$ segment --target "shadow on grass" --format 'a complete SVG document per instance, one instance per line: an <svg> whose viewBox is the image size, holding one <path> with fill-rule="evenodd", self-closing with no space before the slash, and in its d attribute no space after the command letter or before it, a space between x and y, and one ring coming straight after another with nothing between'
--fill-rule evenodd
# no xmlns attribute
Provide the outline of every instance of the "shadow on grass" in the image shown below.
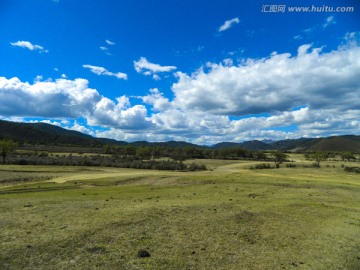
<svg viewBox="0 0 360 270"><path fill-rule="evenodd" d="M28 192L39 192L54 191L69 190L74 189L78 189L81 187L71 186L61 186L59 187L45 187L29 188L25 188L9 190L0 191L0 195L9 194L30 193Z"/></svg>

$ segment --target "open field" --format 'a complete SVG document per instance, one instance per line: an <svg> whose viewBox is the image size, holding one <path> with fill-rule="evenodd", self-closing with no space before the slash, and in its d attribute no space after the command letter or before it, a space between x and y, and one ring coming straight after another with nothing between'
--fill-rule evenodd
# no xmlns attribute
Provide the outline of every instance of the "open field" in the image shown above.
<svg viewBox="0 0 360 270"><path fill-rule="evenodd" d="M23 166L7 165L0 166L0 269L314 269L360 269L360 174L345 172L338 161L321 162L322 168L285 168L284 164L280 169L249 170L257 161L234 161L202 160L197 162L207 165L210 170L198 172L179 172L91 167ZM144 248L152 255L148 258L137 258L137 251ZM291 155L296 164L306 163L301 155ZM355 163L346 163L345 165L360 166Z"/></svg>

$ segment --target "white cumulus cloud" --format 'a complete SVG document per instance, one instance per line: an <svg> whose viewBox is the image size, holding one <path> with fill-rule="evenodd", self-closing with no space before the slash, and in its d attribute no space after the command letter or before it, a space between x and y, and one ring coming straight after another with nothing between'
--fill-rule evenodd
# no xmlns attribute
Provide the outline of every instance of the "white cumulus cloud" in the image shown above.
<svg viewBox="0 0 360 270"><path fill-rule="evenodd" d="M147 111L144 105L136 105L131 107L128 97L119 97L113 101L99 94L97 90L88 87L88 81L84 79L77 79L73 80L63 79L58 79L54 81L36 81L32 84L22 81L16 77L9 79L0 76L0 115L4 117L32 117L55 118L64 118L75 119L82 117L86 119L89 125L109 127L114 127L122 129L145 129L150 127L151 123L147 118Z"/></svg>
<svg viewBox="0 0 360 270"><path fill-rule="evenodd" d="M90 69L91 72L98 75L103 75L117 77L115 78L127 80L127 74L120 72L114 73L109 71L103 67L96 66L85 64L87 65L83 65L84 68Z"/></svg>
<svg viewBox="0 0 360 270"><path fill-rule="evenodd" d="M75 121L73 125L70 127L68 127L68 129L76 131L94 136L96 134L93 131L86 127L80 124L76 121Z"/></svg>
<svg viewBox="0 0 360 270"><path fill-rule="evenodd" d="M32 84L27 82L23 82L19 79L15 77L10 79L4 77L0 77L0 115L11 116L58 117L63 117L76 118L83 114L88 114L94 103L96 103L102 98L95 89L88 88L88 81L83 79L68 80L64 79L58 79L55 81L36 81Z"/></svg>
<svg viewBox="0 0 360 270"><path fill-rule="evenodd" d="M88 123L91 125L100 125L118 128L125 129L145 129L151 127L151 122L147 118L147 109L142 105L136 105L132 107L127 107L128 101L124 102L124 98L117 99L117 103L105 97L103 97L95 106L94 110L92 111L92 115L88 117Z"/></svg>
<svg viewBox="0 0 360 270"><path fill-rule="evenodd" d="M172 93L166 95L156 88L150 89L146 95L133 97L123 96L111 99L102 95L95 89L90 88L88 80L80 79L70 80L66 78L45 81L39 76L31 83L21 81L18 77L10 78L0 77L0 116L6 119L24 119L30 117L42 117L52 122L56 119L70 119L70 124L65 122L60 125L102 137L107 137L130 141L139 140L157 141L166 140L180 140L203 144L212 144L221 141L238 141L258 139L273 139L273 140L346 134L360 134L360 47L358 46L359 34L354 31L346 35L343 43L336 50L325 52L308 44L300 45L295 54L275 52L262 59L243 59L236 62L226 58L218 64L210 63L192 73L176 72L177 81L171 86ZM151 76L163 72L169 72L173 69L150 63L145 59L138 67L140 72ZM109 71L102 67L88 66L95 73L101 75ZM95 126L102 126L101 132L96 130ZM80 117L82 121L76 122Z"/></svg>
<svg viewBox="0 0 360 270"><path fill-rule="evenodd" d="M333 24L337 24L336 23L334 16L330 16L325 19L325 24L324 22L323 27L324 29Z"/></svg>
<svg viewBox="0 0 360 270"><path fill-rule="evenodd" d="M107 44L112 46L116 44L116 43L113 42L109 40L105 40L105 41Z"/></svg>
<svg viewBox="0 0 360 270"><path fill-rule="evenodd" d="M134 61L134 66L135 70L139 73L141 73L147 76L149 75L153 75L153 77L155 80L159 80L161 78L155 73L159 73L170 72L175 70L178 68L175 66L163 66L149 62L145 57L141 57L138 61Z"/></svg>
<svg viewBox="0 0 360 270"><path fill-rule="evenodd" d="M231 28L234 24L238 24L240 21L238 17L234 18L230 20L225 21L224 24L219 27L218 31L221 32L222 32Z"/></svg>
<svg viewBox="0 0 360 270"><path fill-rule="evenodd" d="M308 106L321 109L325 108L352 109L357 108L360 103L360 48L356 47L336 50L328 53L322 53L320 48L311 49L310 45L303 45L298 48L298 55L292 56L288 53L278 54L274 53L269 58L244 60L242 64L237 66L225 66L221 64L212 64L210 71L200 70L190 75L181 72L177 72L178 82L171 87L175 95L174 103L185 110L194 111L205 111L212 114L241 116L242 115L264 113L271 113L288 110L301 106Z"/></svg>
<svg viewBox="0 0 360 270"><path fill-rule="evenodd" d="M164 111L171 108L171 103L168 98L164 97L163 93L162 93L156 88L152 89L150 89L150 91L149 95L141 97L144 103L151 105L152 105L154 110L159 111Z"/></svg>
<svg viewBox="0 0 360 270"><path fill-rule="evenodd" d="M30 42L28 41L16 41L18 42L14 42L10 43L11 45L15 47L19 47L28 49L32 51L38 50L38 51L47 53L48 51L49 50L45 50L43 46L38 45L34 45Z"/></svg>

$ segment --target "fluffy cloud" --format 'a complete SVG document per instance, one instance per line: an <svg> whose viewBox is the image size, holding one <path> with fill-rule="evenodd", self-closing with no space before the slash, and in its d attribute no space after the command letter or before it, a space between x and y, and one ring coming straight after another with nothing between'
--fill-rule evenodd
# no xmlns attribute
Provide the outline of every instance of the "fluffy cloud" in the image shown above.
<svg viewBox="0 0 360 270"><path fill-rule="evenodd" d="M92 136L96 135L97 134L93 132L93 131L86 127L80 124L75 121L75 123L70 127L68 127L68 129L80 132L86 134L88 134Z"/></svg>
<svg viewBox="0 0 360 270"><path fill-rule="evenodd" d="M324 24L323 23L323 27L324 29L333 24L336 24L336 22L334 18L334 16L330 16L328 17L327 17Z"/></svg>
<svg viewBox="0 0 360 270"><path fill-rule="evenodd" d="M225 21L224 24L219 27L218 32L222 32L231 28L234 24L238 24L240 21L238 17L237 17L235 18L234 18L230 20Z"/></svg>
<svg viewBox="0 0 360 270"><path fill-rule="evenodd" d="M87 119L89 124L95 126L103 126L119 128L127 130L132 130L145 129L151 127L151 122L147 118L147 109L142 105L136 105L132 107L128 107L130 101L125 97L117 98L117 103L107 98L104 97L96 104L94 109Z"/></svg>
<svg viewBox="0 0 360 270"><path fill-rule="evenodd" d="M26 82L22 82L16 77L9 79L0 76L0 111L2 115L23 116L55 117L60 116L73 118L85 113L88 109L88 104L99 99L100 97L97 91L87 87L88 83L85 79L78 79L71 81L63 79L59 79L54 82L45 82L37 81L32 84Z"/></svg>
<svg viewBox="0 0 360 270"><path fill-rule="evenodd" d="M307 37L308 38L318 31L322 31L326 28L331 25L336 24L335 17L333 16L328 16L324 21L323 23L317 24L309 28L303 29L301 34L294 36L294 39L299 40L303 39Z"/></svg>
<svg viewBox="0 0 360 270"><path fill-rule="evenodd" d="M146 96L140 97L143 101L143 102L147 104L152 105L152 108L157 111L165 111L171 108L172 106L168 99L164 97L162 93L156 88L152 89L150 89L150 94Z"/></svg>
<svg viewBox="0 0 360 270"><path fill-rule="evenodd" d="M26 82L22 82L17 78L8 79L4 77L0 77L0 114L4 117L21 117L66 118L75 119L82 117L86 119L89 125L94 125L108 127L114 127L124 129L145 129L151 127L151 122L146 118L147 114L146 108L142 105L136 105L131 107L128 97L118 97L115 102L99 94L97 90L88 87L88 81L84 79L66 80L68 79L58 79L54 81L36 81L32 84Z"/></svg>
<svg viewBox="0 0 360 270"><path fill-rule="evenodd" d="M345 34L344 41L340 47L340 48L344 49L348 49L349 48L358 46L359 43L360 45L360 32L349 32Z"/></svg>
<svg viewBox="0 0 360 270"><path fill-rule="evenodd" d="M108 55L110 56L113 55L109 52L109 48L105 46L100 46L99 48ZM109 40L105 40L106 44L112 46L113 46L117 44Z"/></svg>
<svg viewBox="0 0 360 270"><path fill-rule="evenodd" d="M339 110L356 109L360 103L360 83L358 79L360 75L360 47L341 49L327 53L321 53L321 49L315 48L310 50L311 45L304 45L298 48L298 55L292 56L288 53L279 54L273 53L270 57L258 60L250 59L244 60L240 66L224 66L220 64L212 64L208 73L202 69L190 75L181 72L177 72L178 82L171 87L175 95L174 104L186 111L205 111L211 114L240 116L249 114L272 113L283 111L290 111L294 108L301 106L306 106L316 109L335 108Z"/></svg>
<svg viewBox="0 0 360 270"><path fill-rule="evenodd" d="M84 68L90 69L91 72L96 74L99 75L113 76L119 79L122 79L127 80L127 74L119 72L115 73L109 71L103 67L96 66L90 65L83 65Z"/></svg>
<svg viewBox="0 0 360 270"><path fill-rule="evenodd" d="M41 117L49 119L72 119L70 123L60 123L65 127L102 137L107 137L130 141L139 140L157 141L162 140L183 140L201 144L210 144L222 141L239 141L257 139L277 139L336 135L334 134L360 134L360 48L357 44L358 33L348 33L345 38L346 42L336 50L327 53L309 44L300 45L295 55L273 53L264 59L244 59L239 63L228 58L217 64L210 63L191 74L177 72L177 82L172 85L173 97L165 95L156 88L150 89L147 95L135 97L137 104L132 105L128 96L122 96L112 100L99 94L98 90L89 88L87 79L65 79L42 81L42 77L38 77L33 83L23 82L16 78L8 79L0 76L0 114L4 117ZM164 67L149 63L146 59L138 70L145 73L165 72ZM99 75L104 75L104 68L91 66ZM87 125L76 123L77 118L85 119ZM102 126L101 131L94 132L92 126Z"/></svg>
<svg viewBox="0 0 360 270"><path fill-rule="evenodd" d="M116 44L116 43L113 42L109 40L105 40L105 41L107 44L112 46Z"/></svg>
<svg viewBox="0 0 360 270"><path fill-rule="evenodd" d="M134 67L137 72L146 75L146 76L153 75L153 78L156 80L160 79L160 78L156 73L170 72L177 69L177 67L175 66L163 66L149 62L145 57L141 57L138 61L134 61Z"/></svg>
<svg viewBox="0 0 360 270"><path fill-rule="evenodd" d="M19 41L15 42L9 44L13 45L11 46L24 48L31 50L31 51L38 50L38 51L47 53L48 51L49 50L45 50L43 46L37 45L33 45L31 42L27 41Z"/></svg>

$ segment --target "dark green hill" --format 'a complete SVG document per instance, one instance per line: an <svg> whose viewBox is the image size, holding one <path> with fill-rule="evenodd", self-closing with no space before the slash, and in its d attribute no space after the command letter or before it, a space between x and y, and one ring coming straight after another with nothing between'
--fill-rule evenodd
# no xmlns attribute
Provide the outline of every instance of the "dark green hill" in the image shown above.
<svg viewBox="0 0 360 270"><path fill-rule="evenodd" d="M320 139L316 144L314 144L308 148L307 147L307 151L346 151L359 153L360 151L360 141L358 141L359 137L360 136L355 136L350 139L349 138L351 136L339 136L337 137L333 137Z"/></svg>
<svg viewBox="0 0 360 270"><path fill-rule="evenodd" d="M318 142L319 140L320 139L312 138L301 138L299 139L292 139L277 141L272 143L271 145L274 149L284 151L290 151L299 152L304 151L314 144Z"/></svg>
<svg viewBox="0 0 360 270"><path fill-rule="evenodd" d="M213 146L213 148L217 149L238 147L254 151L278 150L285 151L299 152L318 151L334 151L338 152L343 151L347 151L360 153L360 136L352 135L345 135L343 136L332 137L326 138L304 138L288 140L282 140L270 143L270 144L255 140L239 143L229 142L225 142L219 143Z"/></svg>
<svg viewBox="0 0 360 270"><path fill-rule="evenodd" d="M231 148L236 147L240 147L241 143L227 142L220 142L222 143L218 143L212 146L212 148L216 149Z"/></svg>
<svg viewBox="0 0 360 270"><path fill-rule="evenodd" d="M352 135L343 135L345 136L340 136L324 138L303 138L291 140L284 140L275 142L271 144L275 149L285 151L300 152L323 151L332 151L336 152L347 151L360 153L360 136Z"/></svg>
<svg viewBox="0 0 360 270"><path fill-rule="evenodd" d="M155 142L140 141L129 143L112 139L102 138L97 138L75 131L65 129L57 126L44 123L23 123L0 120L0 139L11 139L22 144L37 145L60 146L93 147L101 147L105 145L117 145L148 146L171 147L173 148L190 147L194 148L205 147L181 141ZM289 140L283 140L270 143L256 140L238 143L230 142L225 142L219 143L211 147L215 149L230 148L238 147L253 151L270 150L275 150L299 152L312 151L348 151L360 153L360 136L352 135L339 136L326 138L304 138Z"/></svg>
<svg viewBox="0 0 360 270"><path fill-rule="evenodd" d="M80 132L64 129L53 125L42 123L20 123L0 120L0 138L12 139L17 142L25 144L35 144L52 145L75 146L82 146L86 147L93 146L100 146L104 144L91 136L84 134Z"/></svg>
<svg viewBox="0 0 360 270"><path fill-rule="evenodd" d="M256 140L252 141L248 141L240 143L229 142L225 142L219 143L214 145L213 148L217 149L228 148L232 148L237 147L245 149L254 151L265 150L270 150L274 149L272 145Z"/></svg>
<svg viewBox="0 0 360 270"><path fill-rule="evenodd" d="M241 147L245 149L256 151L268 150L272 150L273 148L274 147L270 144L265 143L257 140L252 140L254 141L249 141L241 143L240 146Z"/></svg>
<svg viewBox="0 0 360 270"><path fill-rule="evenodd" d="M0 120L0 139L11 139L22 144L38 145L65 146L90 147L100 147L104 145L115 145L120 146L124 145L143 146L154 146L177 147L200 147L198 145L180 141L158 142L152 142L140 141L129 143L106 138L95 138L89 135L84 134L80 132L66 129L53 125L45 123L23 123Z"/></svg>
<svg viewBox="0 0 360 270"><path fill-rule="evenodd" d="M101 142L102 143L106 145L112 145L121 146L128 145L129 143L122 141L118 141L114 139L102 138L96 138L96 140Z"/></svg>
<svg viewBox="0 0 360 270"><path fill-rule="evenodd" d="M202 147L197 145L182 141L177 141L159 142L154 142L140 141L136 141L128 144L135 146L147 146L156 147L154 146L163 147L181 148L184 147Z"/></svg>
<svg viewBox="0 0 360 270"><path fill-rule="evenodd" d="M345 136L341 136L341 137L351 140L355 141L360 142L360 136L352 135L343 135Z"/></svg>

